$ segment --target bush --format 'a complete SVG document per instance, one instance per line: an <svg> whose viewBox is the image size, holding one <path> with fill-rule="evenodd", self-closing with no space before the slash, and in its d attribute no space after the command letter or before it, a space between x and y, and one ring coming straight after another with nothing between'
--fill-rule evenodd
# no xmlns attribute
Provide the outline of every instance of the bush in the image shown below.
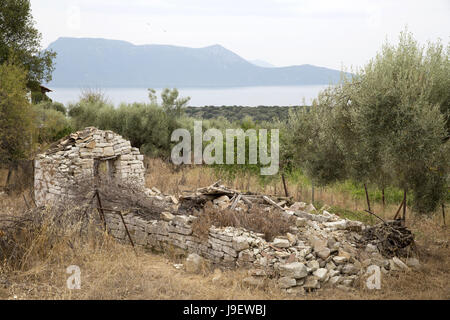
<svg viewBox="0 0 450 320"><path fill-rule="evenodd" d="M68 114L73 128L79 130L89 126L94 126L103 130L111 130L118 133L130 141L133 147L140 148L143 153L150 156L160 156L166 158L170 156L172 143L170 139L172 131L173 131L181 126L178 118L173 115L172 110L167 111L158 105L154 104L137 103L129 104L122 104L117 108L101 99L100 99L91 96L85 99L81 99L78 103L69 105L69 110Z"/></svg>
<svg viewBox="0 0 450 320"><path fill-rule="evenodd" d="M31 100L33 104L38 104L44 102L51 102L51 100L46 94L41 92L42 91L32 91L31 94Z"/></svg>
<svg viewBox="0 0 450 320"><path fill-rule="evenodd" d="M19 160L28 158L32 151L33 147L33 139L32 141L34 127L33 125L34 111L27 96L26 81L26 71L9 61L0 66L0 163L13 163Z"/></svg>
<svg viewBox="0 0 450 320"><path fill-rule="evenodd" d="M51 143L60 139L72 132L72 128L68 120L63 113L52 108L47 104L39 104L34 107L36 115L36 126L38 129L38 142L41 144L46 144Z"/></svg>
<svg viewBox="0 0 450 320"><path fill-rule="evenodd" d="M36 105L39 108L45 109L49 109L57 111L65 115L67 114L67 110L65 106L61 103L57 102L53 102L49 100L48 101L44 101Z"/></svg>
<svg viewBox="0 0 450 320"><path fill-rule="evenodd" d="M224 227L231 226L236 228L241 227L257 233L263 233L266 241L272 241L274 237L285 234L290 231L290 228L293 224L292 217L287 218L278 211L265 211L258 207L254 207L247 212L238 212L234 210L222 210L213 208L212 203L208 201L193 224L193 231L195 235L202 237L208 237L209 228L213 225L216 227Z"/></svg>

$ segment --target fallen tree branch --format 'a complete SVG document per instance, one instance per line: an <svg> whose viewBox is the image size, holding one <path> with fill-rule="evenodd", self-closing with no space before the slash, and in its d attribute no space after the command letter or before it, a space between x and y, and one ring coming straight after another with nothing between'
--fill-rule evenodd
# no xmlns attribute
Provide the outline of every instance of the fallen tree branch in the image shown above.
<svg viewBox="0 0 450 320"><path fill-rule="evenodd" d="M385 224L386 224L386 221L374 213L368 210L363 210L366 212L376 217L380 220Z"/></svg>
<svg viewBox="0 0 450 320"><path fill-rule="evenodd" d="M235 209L238 203L242 196L241 194L238 194L235 198L232 204L230 209L233 210Z"/></svg>
<svg viewBox="0 0 450 320"><path fill-rule="evenodd" d="M399 213L401 209L404 204L404 203L403 199L393 219L394 220L396 220Z"/></svg>
<svg viewBox="0 0 450 320"><path fill-rule="evenodd" d="M279 209L283 211L286 210L284 209L276 203L273 200L266 196L263 196L263 199L270 204Z"/></svg>

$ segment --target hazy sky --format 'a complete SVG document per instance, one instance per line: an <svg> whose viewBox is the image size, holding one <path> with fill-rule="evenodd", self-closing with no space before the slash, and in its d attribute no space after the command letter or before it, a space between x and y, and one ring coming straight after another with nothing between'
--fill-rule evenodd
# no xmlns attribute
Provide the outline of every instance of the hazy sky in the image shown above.
<svg viewBox="0 0 450 320"><path fill-rule="evenodd" d="M392 42L397 40L399 33L406 25L420 42L440 38L448 44L450 33L450 0L444 0L359 0L355 1L345 0L57 0L31 0L33 15L42 34L44 48L59 37L93 37L125 40L135 44L167 44L194 47L202 47L214 44L220 44L247 59L261 59L278 66L309 64L339 69L343 66L361 66L374 56L386 38Z"/></svg>

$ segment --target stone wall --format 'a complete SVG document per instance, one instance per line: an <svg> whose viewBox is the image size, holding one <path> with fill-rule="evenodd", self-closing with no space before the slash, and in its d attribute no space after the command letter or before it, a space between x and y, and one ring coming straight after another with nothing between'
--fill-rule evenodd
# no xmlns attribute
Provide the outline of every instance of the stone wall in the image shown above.
<svg viewBox="0 0 450 320"><path fill-rule="evenodd" d="M191 253L196 253L215 263L225 266L232 267L243 263L246 255L241 252L249 248L253 241L261 241L257 235L251 232L230 227L224 228L217 228L211 227L207 238L202 238L193 234L192 225L196 218L195 216L175 215L166 212L161 215L164 220L146 220L136 215L132 214L125 215L124 219L133 241L137 245L150 249L162 250L169 245L185 250ZM108 213L106 215L107 225L111 235L117 239L125 243L129 242L125 228L119 215Z"/></svg>
<svg viewBox="0 0 450 320"><path fill-rule="evenodd" d="M56 145L37 157L35 164L34 186L36 203L42 205L65 196L75 196L70 187L87 179L93 179L95 174L102 170L106 170L105 176L109 179L126 181L143 188L145 183L144 178L145 171L143 161L144 156L140 154L139 149L131 147L131 143L112 131L105 131L90 127L72 134L60 140ZM96 169L97 165L102 167Z"/></svg>
<svg viewBox="0 0 450 320"><path fill-rule="evenodd" d="M240 228L227 227L219 228L212 226L207 237L202 238L193 234L193 224L197 217L190 215L173 215L167 212L162 212L160 220L146 220L136 214L127 214L124 218L132 238L136 245L149 249L163 250L169 246L179 248L191 254L196 254L217 264L228 267L248 267L250 276L243 280L250 285L261 285L269 278L275 279L280 287L293 294L300 294L325 287L336 287L343 290L349 290L359 284L359 280L365 277L370 266L377 268L383 273L408 269L419 263L408 258L405 263L396 257L389 259L381 255L376 242L361 245L361 233L367 227L360 222L341 218L324 210L321 214L312 214L301 210L289 211L284 214L293 215L297 221L288 234L277 237L270 242L266 241L262 234L256 233ZM129 242L120 216L108 213L106 217L109 231L112 236L125 243Z"/></svg>

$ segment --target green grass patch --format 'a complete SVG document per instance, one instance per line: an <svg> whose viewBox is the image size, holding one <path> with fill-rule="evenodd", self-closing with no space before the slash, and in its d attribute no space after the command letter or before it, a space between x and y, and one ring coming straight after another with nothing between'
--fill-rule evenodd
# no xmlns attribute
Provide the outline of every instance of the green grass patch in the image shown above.
<svg viewBox="0 0 450 320"><path fill-rule="evenodd" d="M334 184L332 187L334 190L350 194L353 199L359 199L357 200L365 199L365 194L364 185L361 183L356 183L348 179L347 181ZM393 187L386 187L384 191L385 203L388 204L393 204L400 203L403 199L403 191L397 188ZM382 202L382 190L369 186L368 185L368 189L369 197L371 202ZM408 205L411 200L412 195L409 195L408 200Z"/></svg>
<svg viewBox="0 0 450 320"><path fill-rule="evenodd" d="M331 206L329 211L341 217L341 218L345 218L349 220L361 221L362 222L369 225L373 225L377 223L377 219L373 216L363 211L354 211L337 206Z"/></svg>
<svg viewBox="0 0 450 320"><path fill-rule="evenodd" d="M313 206L318 210L319 210L325 205L326 205L324 201L320 200L317 200L313 202Z"/></svg>

